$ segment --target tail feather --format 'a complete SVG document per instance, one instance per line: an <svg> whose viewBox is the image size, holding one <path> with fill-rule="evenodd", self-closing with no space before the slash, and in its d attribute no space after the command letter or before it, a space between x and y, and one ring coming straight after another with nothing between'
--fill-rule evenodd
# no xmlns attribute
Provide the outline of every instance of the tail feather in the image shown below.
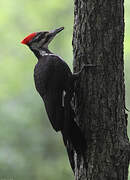
<svg viewBox="0 0 130 180"><path fill-rule="evenodd" d="M81 130L77 124L74 120L75 114L71 107L70 105L69 110L68 109L67 107L67 111L64 112L68 114L66 115L64 116L70 119L66 119L65 117L65 121L63 130L61 131L63 138L63 139L65 146L67 145L67 141L72 144L73 148L77 151L75 152L84 152L86 148L86 140ZM69 116L68 113L68 111L69 112Z"/></svg>
<svg viewBox="0 0 130 180"><path fill-rule="evenodd" d="M86 148L86 142L85 137L84 137L82 132L81 131L81 130L75 121L73 120L71 123L71 131L69 133L69 139L67 140L70 140L74 148L77 152L84 152Z"/></svg>
<svg viewBox="0 0 130 180"><path fill-rule="evenodd" d="M83 152L85 150L86 146L86 141L84 136L76 122L74 121L75 115L75 113L73 109L72 110L71 101L73 96L74 88L73 86L72 85L72 87L67 90L64 98L64 121L63 128L61 132L62 132L64 144L67 145L67 141L72 144L72 145L77 152ZM72 84L73 85L73 82Z"/></svg>

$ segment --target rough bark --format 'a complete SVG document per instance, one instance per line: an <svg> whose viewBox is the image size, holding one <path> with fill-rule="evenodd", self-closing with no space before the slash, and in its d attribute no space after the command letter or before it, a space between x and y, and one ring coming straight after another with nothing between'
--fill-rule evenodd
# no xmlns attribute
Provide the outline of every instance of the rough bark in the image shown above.
<svg viewBox="0 0 130 180"><path fill-rule="evenodd" d="M78 82L78 88L75 89L75 102L76 120L84 133L88 145L86 150L83 154L69 153L69 157L73 165L76 180L128 180L128 170L130 146L127 134L127 115L125 111L125 96L124 73L123 48L124 34L124 4L123 0L74 0L74 26L73 41L74 63L74 72L78 72L81 68L83 64L91 64L98 65L95 67L87 67L82 73ZM71 153L73 151L69 149Z"/></svg>

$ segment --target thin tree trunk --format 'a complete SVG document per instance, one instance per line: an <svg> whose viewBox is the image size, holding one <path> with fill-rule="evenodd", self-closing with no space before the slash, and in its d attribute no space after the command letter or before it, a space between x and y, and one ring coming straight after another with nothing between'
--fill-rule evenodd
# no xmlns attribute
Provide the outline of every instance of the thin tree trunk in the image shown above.
<svg viewBox="0 0 130 180"><path fill-rule="evenodd" d="M125 112L125 96L124 73L123 48L124 34L124 4L123 0L74 0L74 31L73 38L74 60L74 72L78 72L81 68L83 64L93 64L98 66L85 68L80 77L78 84L78 91L76 87L75 106L76 120L84 133L84 135L88 144L86 151L82 154L70 153L69 157L73 165L76 180L128 180L128 171L130 148L127 132L127 115Z"/></svg>

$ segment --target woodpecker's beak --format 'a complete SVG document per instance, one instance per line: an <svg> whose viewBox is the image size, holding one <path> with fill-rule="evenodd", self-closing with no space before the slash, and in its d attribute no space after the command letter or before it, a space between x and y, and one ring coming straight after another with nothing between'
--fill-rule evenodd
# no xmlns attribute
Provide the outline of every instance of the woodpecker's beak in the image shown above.
<svg viewBox="0 0 130 180"><path fill-rule="evenodd" d="M61 28L58 28L54 30L50 31L50 35L51 33L53 37L54 36L60 32L65 28L63 27L59 27Z"/></svg>

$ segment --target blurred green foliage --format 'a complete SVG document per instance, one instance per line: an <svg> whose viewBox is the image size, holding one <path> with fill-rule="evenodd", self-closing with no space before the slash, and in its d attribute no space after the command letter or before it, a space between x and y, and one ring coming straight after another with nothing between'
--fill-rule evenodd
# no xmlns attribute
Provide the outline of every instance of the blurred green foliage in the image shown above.
<svg viewBox="0 0 130 180"><path fill-rule="evenodd" d="M0 119L1 124L0 129L0 179L4 179L31 180L35 179L36 180L70 180L74 178L70 167L65 149L63 145L61 135L54 132L47 118L42 100L34 88L33 75L33 69L37 60L28 48L20 44L20 41L27 35L32 32L44 30L50 30L62 26L66 28L51 44L50 48L64 58L72 68L72 58L73 60L71 41L72 41L73 21L73 1L67 0L27 0L18 1L16 0L1 0L0 33L1 38L0 49L0 86ZM127 108L130 109L130 87L127 82L130 82L130 65L129 61L130 55L130 4L129 0L125 0L125 19L126 23L125 44L125 68L126 90L126 100ZM130 124L128 128L130 132Z"/></svg>

